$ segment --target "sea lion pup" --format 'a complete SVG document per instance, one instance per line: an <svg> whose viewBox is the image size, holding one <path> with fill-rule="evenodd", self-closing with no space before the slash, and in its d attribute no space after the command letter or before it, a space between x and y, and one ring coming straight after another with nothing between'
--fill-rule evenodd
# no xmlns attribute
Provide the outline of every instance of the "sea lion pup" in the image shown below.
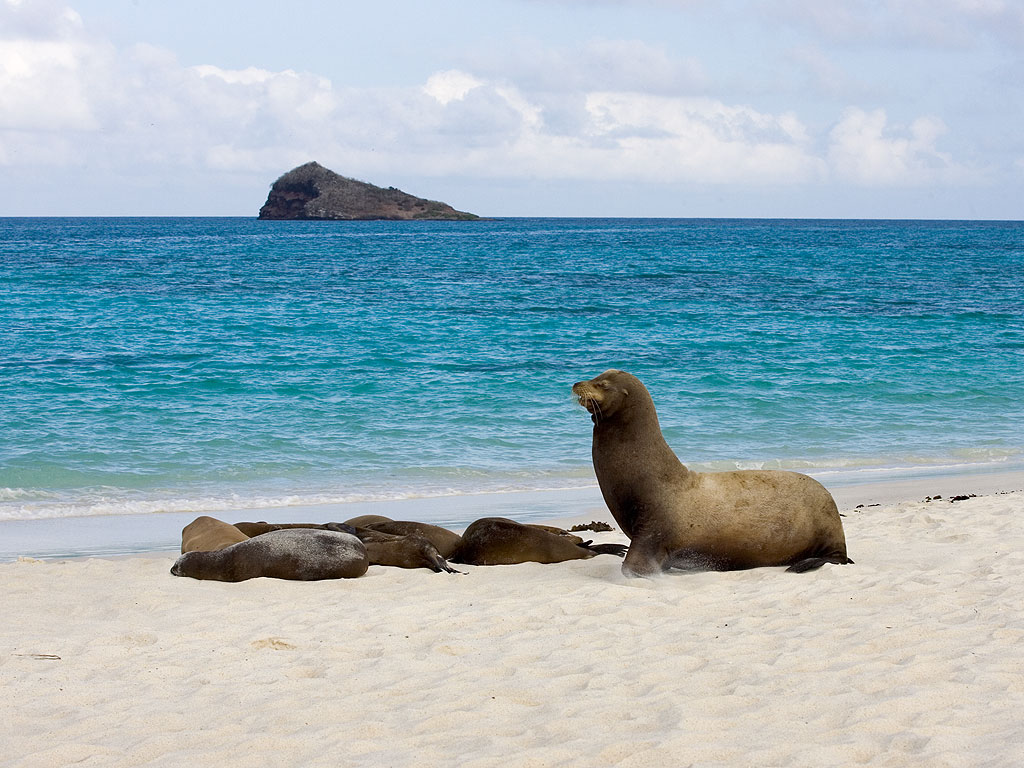
<svg viewBox="0 0 1024 768"><path fill-rule="evenodd" d="M354 526L347 523L335 523L317 524L309 523L275 524L264 522L241 522L234 525L241 531L254 537L274 531L303 529L339 531L354 535L365 545L370 565L381 565L408 568L426 568L436 572L461 573L448 565L445 558L434 545L429 538L412 533L405 535L398 535L373 529Z"/></svg>
<svg viewBox="0 0 1024 768"><path fill-rule="evenodd" d="M593 464L602 494L614 518L631 542L621 570L628 576L650 576L672 567L727 570L786 565L794 572L810 571L826 563L849 564L841 520L834 500L825 488L808 476L793 472L756 470L709 473L692 472L682 464L664 440L651 396L636 376L611 369L590 380L576 383L572 389L581 405L591 413L593 422Z"/></svg>
<svg viewBox="0 0 1024 768"><path fill-rule="evenodd" d="M417 534L396 535L366 528L356 528L356 535L363 543L366 548L371 564L407 568L427 568L435 572L462 573L450 566L435 546L426 538Z"/></svg>
<svg viewBox="0 0 1024 768"><path fill-rule="evenodd" d="M182 535L181 553L193 551L216 551L251 538L233 525L208 516L200 516L183 528Z"/></svg>
<svg viewBox="0 0 1024 768"><path fill-rule="evenodd" d="M170 569L174 576L185 576L197 579L236 582L259 577L309 581L316 580L359 577L365 573L369 563L365 547L359 539L348 533L323 530L281 530L265 533L216 551L192 551L181 555Z"/></svg>
<svg viewBox="0 0 1024 768"><path fill-rule="evenodd" d="M595 545L571 534L563 535L547 530L545 526L528 525L504 518L482 518L470 524L462 535L462 542L450 559L454 562L475 565L498 565L528 562L551 563L590 558L600 554L614 554L622 557L627 547L615 544Z"/></svg>

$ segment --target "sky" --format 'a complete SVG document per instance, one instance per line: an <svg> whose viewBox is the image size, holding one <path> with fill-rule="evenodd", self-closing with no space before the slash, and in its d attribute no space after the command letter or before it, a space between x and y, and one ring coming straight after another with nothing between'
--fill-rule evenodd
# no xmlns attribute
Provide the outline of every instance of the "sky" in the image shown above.
<svg viewBox="0 0 1024 768"><path fill-rule="evenodd" d="M256 215L276 177L310 159L344 175L439 200L485 216L589 216L1024 219L1024 0L431 0L391 0L385 3L303 0L0 0L0 216L95 215Z"/></svg>

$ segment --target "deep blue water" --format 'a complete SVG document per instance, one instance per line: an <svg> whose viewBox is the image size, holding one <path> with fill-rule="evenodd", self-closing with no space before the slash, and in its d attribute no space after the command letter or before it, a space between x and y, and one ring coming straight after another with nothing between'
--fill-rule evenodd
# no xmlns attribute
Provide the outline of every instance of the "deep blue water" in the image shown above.
<svg viewBox="0 0 1024 768"><path fill-rule="evenodd" d="M1024 222L517 219L477 222L272 222L247 219L179 219L0 219L0 519L156 511L192 511L288 504L592 485L590 421L570 397L570 384L616 366L643 378L655 399L667 439L684 461L699 468L770 467L860 470L1024 463Z"/></svg>

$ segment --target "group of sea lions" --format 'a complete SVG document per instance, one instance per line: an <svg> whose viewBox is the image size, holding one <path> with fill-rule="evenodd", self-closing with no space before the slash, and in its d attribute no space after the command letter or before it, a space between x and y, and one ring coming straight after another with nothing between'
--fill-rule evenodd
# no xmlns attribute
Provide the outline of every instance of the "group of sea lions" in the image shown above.
<svg viewBox="0 0 1024 768"><path fill-rule="evenodd" d="M613 544L596 545L561 529L493 517L475 521L461 535L435 525L365 515L340 523L312 524L228 523L202 516L183 530L182 553L170 571L176 575L225 581L239 581L259 576L305 580L359 577L373 564L456 572L448 563L490 565L529 562L553 563L605 554L625 556L621 571L627 576L647 577L672 569L732 570L766 566L788 566L787 571L807 572L828 563L849 564L840 514L830 492L809 476L787 471L753 470L712 473L693 472L680 462L663 437L652 397L639 379L623 371L609 370L590 380L576 383L571 390L593 419L593 465L605 503L630 542L629 547Z"/></svg>
<svg viewBox="0 0 1024 768"><path fill-rule="evenodd" d="M503 518L486 518L475 521L461 535L439 526L411 521L396 521L376 515L363 515L342 523L276 524L264 522L240 522L233 525L207 516L201 516L182 530L182 553L170 571L175 575L202 579L235 582L261 576L298 580L353 578L363 575L370 565L429 569L436 572L460 573L447 562L474 565L493 565L531 562L550 563L589 558L601 554L625 555L626 545L592 543L567 531L549 526L525 524Z"/></svg>

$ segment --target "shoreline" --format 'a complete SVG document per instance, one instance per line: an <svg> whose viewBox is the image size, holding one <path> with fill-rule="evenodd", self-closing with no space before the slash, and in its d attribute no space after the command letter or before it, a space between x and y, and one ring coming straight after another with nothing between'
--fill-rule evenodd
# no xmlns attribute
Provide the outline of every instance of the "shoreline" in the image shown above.
<svg viewBox="0 0 1024 768"><path fill-rule="evenodd" d="M277 522L316 522L343 521L360 514L380 514L395 519L418 520L461 530L476 518L491 516L566 526L595 519L614 523L596 485L580 488L500 492L331 504L225 510L212 512L169 512L0 521L0 563L14 561L21 557L49 559L104 557L170 552L179 550L181 529L202 513L231 522L243 520L269 520ZM997 473L986 466L984 470L930 473L926 467L881 478L872 472L870 482L863 472L808 472L827 487L843 512L861 505L888 505L922 500L927 496L982 495L1024 490L1024 471L1015 467Z"/></svg>

